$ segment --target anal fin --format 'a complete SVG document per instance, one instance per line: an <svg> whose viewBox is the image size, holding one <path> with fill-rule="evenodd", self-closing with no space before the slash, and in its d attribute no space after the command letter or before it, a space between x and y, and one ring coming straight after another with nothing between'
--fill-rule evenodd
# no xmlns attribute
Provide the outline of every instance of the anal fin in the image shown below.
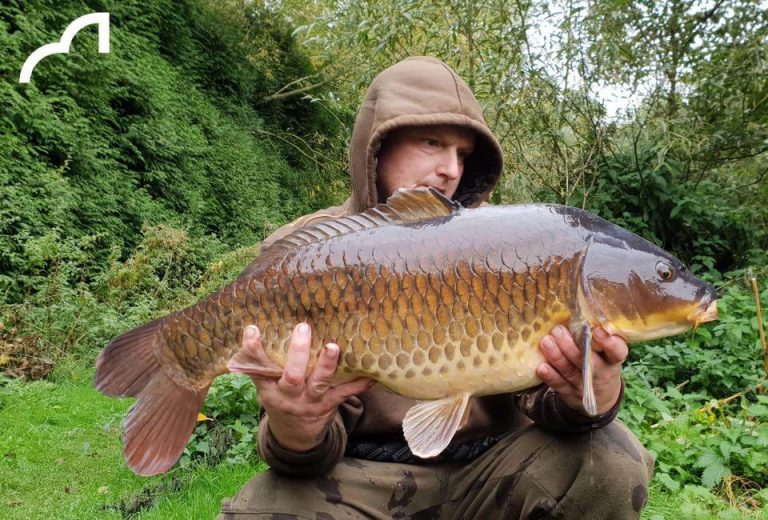
<svg viewBox="0 0 768 520"><path fill-rule="evenodd" d="M428 458L437 456L446 448L459 428L465 424L469 414L469 393L464 392L438 400L420 402L408 410L403 422L403 429L405 438L413 454L421 458Z"/></svg>

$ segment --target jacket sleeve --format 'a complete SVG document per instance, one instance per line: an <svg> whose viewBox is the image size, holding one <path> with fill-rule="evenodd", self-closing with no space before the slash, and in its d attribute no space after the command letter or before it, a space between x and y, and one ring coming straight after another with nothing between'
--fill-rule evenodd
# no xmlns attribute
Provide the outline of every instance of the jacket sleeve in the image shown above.
<svg viewBox="0 0 768 520"><path fill-rule="evenodd" d="M305 452L297 452L285 449L277 441L270 431L268 414L262 414L258 434L258 447L261 458L277 473L284 476L299 477L307 478L321 475L327 472L336 465L343 456L346 448L348 432L353 429L363 411L363 405L357 397L352 397L340 406L329 426L324 439L318 447Z"/></svg>
<svg viewBox="0 0 768 520"><path fill-rule="evenodd" d="M620 394L615 405L605 413L594 417L586 415L572 408L565 403L556 392L546 385L541 385L525 392L518 397L518 404L520 410L539 426L543 429L551 431L573 433L581 433L604 427L615 419L619 412L624 398L624 382L622 378Z"/></svg>

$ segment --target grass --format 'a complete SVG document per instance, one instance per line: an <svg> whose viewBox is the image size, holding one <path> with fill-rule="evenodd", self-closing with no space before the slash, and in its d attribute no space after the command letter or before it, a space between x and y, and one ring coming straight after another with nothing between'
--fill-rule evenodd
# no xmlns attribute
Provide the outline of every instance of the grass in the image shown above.
<svg viewBox="0 0 768 520"><path fill-rule="evenodd" d="M764 510L750 511L729 506L720 498L707 489L699 486L687 486L679 492L674 494L669 494L659 491L660 485L652 485L648 503L642 514L641 518L645 520L676 520L680 519L693 520L707 520L711 519L724 520L768 520L768 511Z"/></svg>
<svg viewBox="0 0 768 520"><path fill-rule="evenodd" d="M186 520L192 518L214 518L219 512L222 498L233 496L242 485L259 471L265 469L265 465L233 465L221 464L214 467L201 465L196 468L185 485L176 494L165 493L157 499L153 508L141 515L141 519L175 519Z"/></svg>
<svg viewBox="0 0 768 520"><path fill-rule="evenodd" d="M163 476L145 478L134 475L123 463L120 426L130 401L104 397L92 388L92 372L71 362L56 369L51 380L26 383L12 381L0 389L0 519L63 518L121 518L126 513L137 512L140 518L212 518L218 512L221 499L231 495L263 466L222 464L213 468L202 465L186 470L176 469Z"/></svg>
<svg viewBox="0 0 768 520"><path fill-rule="evenodd" d="M162 519L213 518L218 513L222 498L231 496L252 476L266 467L262 464L240 465L221 464L215 467L199 465L184 469L177 468L162 476L147 478L135 476L123 463L120 426L130 401L104 397L92 388L93 369L69 360L58 366L49 381L24 382L8 381L0 390L0 519L68 518L121 518ZM649 503L643 513L643 519L768 519L768 511L745 512L732 508L708 490L690 485L677 494L667 494L657 485L652 485Z"/></svg>

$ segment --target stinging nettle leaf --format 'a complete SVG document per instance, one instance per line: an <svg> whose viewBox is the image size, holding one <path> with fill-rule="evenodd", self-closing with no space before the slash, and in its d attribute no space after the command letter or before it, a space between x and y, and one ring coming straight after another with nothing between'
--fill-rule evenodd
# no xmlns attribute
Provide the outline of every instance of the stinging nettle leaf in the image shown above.
<svg viewBox="0 0 768 520"><path fill-rule="evenodd" d="M702 484L706 487L711 488L717 485L722 479L722 478L731 474L730 469L725 465L717 463L706 467L702 475Z"/></svg>
<svg viewBox="0 0 768 520"><path fill-rule="evenodd" d="M700 455L695 464L697 467L701 467L703 468L717 464L723 465L724 461L723 458L718 454L711 450L706 450Z"/></svg>

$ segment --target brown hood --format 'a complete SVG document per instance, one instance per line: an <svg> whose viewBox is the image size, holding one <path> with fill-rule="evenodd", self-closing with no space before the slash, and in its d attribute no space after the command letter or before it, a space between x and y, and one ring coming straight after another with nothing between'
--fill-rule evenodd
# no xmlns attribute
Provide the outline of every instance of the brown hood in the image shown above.
<svg viewBox="0 0 768 520"><path fill-rule="evenodd" d="M343 205L325 209L304 216L278 229L262 242L262 251L284 236L302 227L322 221L364 211L377 203L377 192L375 182L377 153L382 139L389 132L398 127L443 124L458 125L474 129L477 133L475 149L465 160L464 172L454 199L467 207L474 207L487 200L502 171L502 155L500 146L484 121L481 109L470 89L461 78L440 60L430 57L410 57L382 71L370 85L356 119L350 151L350 170L352 178L353 194Z"/></svg>
<svg viewBox="0 0 768 520"><path fill-rule="evenodd" d="M376 157L382 140L388 132L400 127L445 124L467 127L476 131L477 139L474 152L466 158L463 176L454 198L465 206L473 207L486 200L500 177L503 161L500 147L484 120L480 106L468 86L453 70L440 60L430 57L410 57L382 71L372 82L357 115L350 150L350 169L353 187L352 207L361 212L377 204L377 192L375 183Z"/></svg>

